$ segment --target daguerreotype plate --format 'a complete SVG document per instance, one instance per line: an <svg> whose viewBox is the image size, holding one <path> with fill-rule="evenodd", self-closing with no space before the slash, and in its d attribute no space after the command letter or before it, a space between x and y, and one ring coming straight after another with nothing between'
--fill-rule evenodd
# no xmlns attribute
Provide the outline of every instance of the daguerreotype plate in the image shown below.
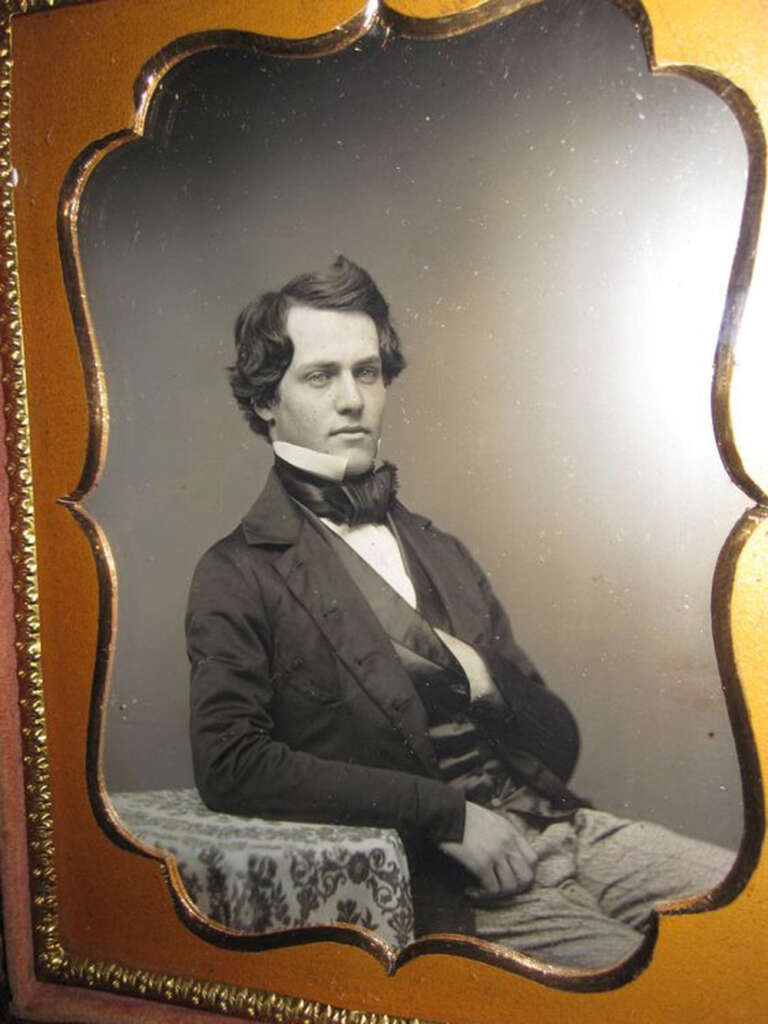
<svg viewBox="0 0 768 1024"><path fill-rule="evenodd" d="M692 6L682 0L533 0L323 4L116 0L38 3L6 3L2 57L3 353L10 551L3 588L2 726L3 922L11 1012L26 1020L63 1021L210 1019L211 1014L264 1021L545 1021L758 1019L767 997L761 763L766 747L767 416L765 404L768 265L759 229L765 188L765 14L758 0ZM386 297L409 365L388 388L382 455L397 464L402 501L460 539L485 570L523 648L578 720L582 747L571 786L600 809L732 850L732 866L705 891L665 903L632 954L588 968L567 966L447 927L415 938L407 861L396 831L287 820L254 821L207 811L197 799L188 736L188 671L183 622L191 577L200 554L237 524L261 490L272 460L269 445L249 429L228 392L235 316L245 304L303 271L324 269L340 253L366 267ZM349 714L310 690L319 714Z"/></svg>

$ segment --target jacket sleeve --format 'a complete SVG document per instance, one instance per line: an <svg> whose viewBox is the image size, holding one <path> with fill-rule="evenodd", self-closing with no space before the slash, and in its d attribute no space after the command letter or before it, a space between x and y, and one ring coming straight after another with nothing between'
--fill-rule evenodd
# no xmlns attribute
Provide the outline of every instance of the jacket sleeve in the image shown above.
<svg viewBox="0 0 768 1024"><path fill-rule="evenodd" d="M499 708L481 707L479 711L486 725L498 734L503 734L504 742L510 749L531 755L565 783L571 776L579 756L580 740L577 723L567 706L543 681L535 667L515 641L507 615L494 593L485 574L461 542L453 539L474 578L482 596L486 615L485 642L474 645L485 661L503 700L503 714L499 716Z"/></svg>
<svg viewBox="0 0 768 1024"><path fill-rule="evenodd" d="M201 560L192 581L186 623L187 646L191 667L191 741L196 785L205 803L214 810L241 815L386 827L438 841L462 839L464 826L464 801L462 795L442 781L406 772L331 760L291 748L276 738L271 710L275 681L270 665L272 636L258 578L236 551L214 546Z"/></svg>

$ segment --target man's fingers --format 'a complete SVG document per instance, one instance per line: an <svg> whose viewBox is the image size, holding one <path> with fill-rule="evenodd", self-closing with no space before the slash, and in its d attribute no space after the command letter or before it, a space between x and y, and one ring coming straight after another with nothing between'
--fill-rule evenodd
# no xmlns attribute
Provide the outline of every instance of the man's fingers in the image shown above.
<svg viewBox="0 0 768 1024"><path fill-rule="evenodd" d="M526 891L532 884L534 877L533 867L527 859L515 851L509 851L507 854L507 862L516 880L515 885L516 891L521 892Z"/></svg>
<svg viewBox="0 0 768 1024"><path fill-rule="evenodd" d="M502 887L496 875L495 867L492 863L477 874L484 890L490 893L497 893Z"/></svg>
<svg viewBox="0 0 768 1024"><path fill-rule="evenodd" d="M521 827L511 820L491 810L467 801L464 836L460 843L452 842L441 843L441 848L461 863L480 880L486 892L493 894L500 892L521 892L530 887L537 858L533 848L526 838Z"/></svg>
<svg viewBox="0 0 768 1024"><path fill-rule="evenodd" d="M514 850L529 867L534 867L538 859L537 855L532 846L522 833L522 832L510 825L511 831L509 840L507 844L507 850Z"/></svg>
<svg viewBox="0 0 768 1024"><path fill-rule="evenodd" d="M513 892L519 891L520 887L520 879L517 866L514 862L512 857L508 856L495 862L493 873L497 883L497 889L502 891Z"/></svg>
<svg viewBox="0 0 768 1024"><path fill-rule="evenodd" d="M534 878L534 872L532 866L523 852L513 847L507 849L494 865L494 874L500 890L511 892L523 892L530 888Z"/></svg>
<svg viewBox="0 0 768 1024"><path fill-rule="evenodd" d="M493 857L493 875L499 890L513 892L522 892L527 890L533 882L535 866L538 860L532 846L517 828L511 827L509 832Z"/></svg>

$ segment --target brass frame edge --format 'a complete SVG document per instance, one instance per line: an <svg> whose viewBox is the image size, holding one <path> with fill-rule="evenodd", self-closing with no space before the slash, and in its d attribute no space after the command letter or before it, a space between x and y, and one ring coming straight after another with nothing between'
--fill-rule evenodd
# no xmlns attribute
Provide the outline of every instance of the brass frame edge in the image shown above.
<svg viewBox="0 0 768 1024"><path fill-rule="evenodd" d="M134 91L135 111L132 125L89 144L72 164L61 189L58 218L60 256L81 358L91 414L88 445L83 472L75 490L58 501L70 511L89 539L96 566L99 589L100 617L88 729L86 777L93 815L106 835L120 847L157 861L170 892L175 912L192 933L220 948L241 951L259 951L320 941L333 941L354 946L376 958L390 975L418 956L439 953L468 957L565 991L603 991L622 986L642 972L650 961L658 930L656 920L638 949L624 961L601 969L585 970L559 968L471 936L431 936L416 940L398 954L360 927L344 925L305 927L260 935L231 930L204 915L189 901L172 856L153 850L135 839L114 814L104 784L101 761L105 725L102 711L108 694L114 610L116 603L116 573L107 537L80 502L97 482L105 459L108 426L107 397L96 335L89 311L77 231L80 202L89 177L105 157L116 149L142 139L152 132L152 101L165 76L187 58L221 47L249 50L289 59L323 56L337 51L381 26L381 17L389 18L389 8L374 19L368 7L332 32L301 40L287 40L234 30L216 30L178 37L151 58L137 76ZM490 0L449 32L450 19L438 19L435 39L458 35L542 2L538 0ZM650 26L644 25L641 33L649 60ZM401 20L397 32L410 36L407 23ZM613 0L623 9L626 0ZM426 37L423 25L417 34ZM68 968L61 977L68 982Z"/></svg>
<svg viewBox="0 0 768 1024"><path fill-rule="evenodd" d="M315 1022L332 1018L343 1024L419 1024L418 1020L337 1008L319 1002L69 956L59 942L50 783L41 667L32 470L14 219L10 135L11 20L18 15L89 2L85 0L6 0L0 45L0 215L2 230L0 281L5 291L7 312L0 317L0 341L8 423L9 479L20 695L36 961L46 980L130 995L267 1021ZM642 5L634 0L611 0L635 21L652 73L680 73L696 79L716 91L736 114L750 150L750 177L718 349L713 386L713 412L716 440L727 472L740 488L759 501L765 497L746 475L731 434L727 400L733 342L737 332L740 306L733 317L737 264L744 295L749 286L754 251L750 260L744 229L751 224L753 242L760 228L759 212L765 185L765 148L760 123L746 94L739 93L745 102L737 110L727 98L740 91L721 76L697 67L659 67L654 58L650 22ZM734 731L736 743L744 743L744 727L752 744L738 749L745 793L745 808L760 806L749 835L749 820L739 859L747 846L751 862L758 858L763 829L759 765L755 776L756 753L743 704L743 692L732 656L728 609L736 559L751 532L741 519L724 547L717 568L712 610L716 645ZM333 33L340 50L377 24L412 38L447 39L537 4L541 0L490 0L476 8L439 19L410 19L384 5L370 17L371 5ZM89 448L80 485L63 502L83 525L89 518L77 501L96 481L105 451L106 406L95 338L87 317L77 335L80 344L85 333L94 362L95 375L86 375L91 415L102 416L96 429L91 419ZM653 947L653 935L639 954L621 968L558 979L556 969L536 970L519 957L516 971L554 987L587 991L602 990L626 983L647 964ZM443 939L438 936L414 944L412 955L435 952L461 954L513 970L509 955L495 953L486 943ZM137 118L134 129L143 123L154 88L166 70L202 47L180 53L167 67L147 68L137 82ZM731 900L742 887L747 876L739 870L737 892L723 892L724 885L698 899L664 909L665 914L705 909ZM183 900L185 894L176 890L174 865L161 859L174 897ZM747 133L745 110L754 115L749 127L760 131L759 139ZM131 129L118 133L121 143L138 136ZM319 50L309 48L304 56L318 56ZM100 573L106 568L94 550ZM743 756L749 750L749 773Z"/></svg>
<svg viewBox="0 0 768 1024"><path fill-rule="evenodd" d="M730 606L736 572L742 553L759 527L768 521L768 508L759 506L747 510L736 523L721 549L713 574L711 608L712 631L718 665L728 712L737 747L742 786L744 830L738 856L729 874L709 896L714 906L720 906L734 898L745 886L760 857L765 835L764 789L757 750L736 662L731 623Z"/></svg>

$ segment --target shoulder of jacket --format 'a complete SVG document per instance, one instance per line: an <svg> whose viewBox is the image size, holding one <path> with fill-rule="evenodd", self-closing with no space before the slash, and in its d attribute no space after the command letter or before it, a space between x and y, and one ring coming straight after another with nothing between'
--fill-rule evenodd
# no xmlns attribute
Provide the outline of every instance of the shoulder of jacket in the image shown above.
<svg viewBox="0 0 768 1024"><path fill-rule="evenodd" d="M425 534L438 543L445 544L465 555L468 553L466 547L456 536L437 527L431 519L407 508L398 500L395 505L394 511L396 522L404 523L408 526Z"/></svg>
<svg viewBox="0 0 768 1024"><path fill-rule="evenodd" d="M249 544L245 536L242 524L238 524L234 529L209 547L198 560L197 572L209 570L221 570L231 567L241 571L248 567L252 568L260 563L267 564L271 559L269 550Z"/></svg>

